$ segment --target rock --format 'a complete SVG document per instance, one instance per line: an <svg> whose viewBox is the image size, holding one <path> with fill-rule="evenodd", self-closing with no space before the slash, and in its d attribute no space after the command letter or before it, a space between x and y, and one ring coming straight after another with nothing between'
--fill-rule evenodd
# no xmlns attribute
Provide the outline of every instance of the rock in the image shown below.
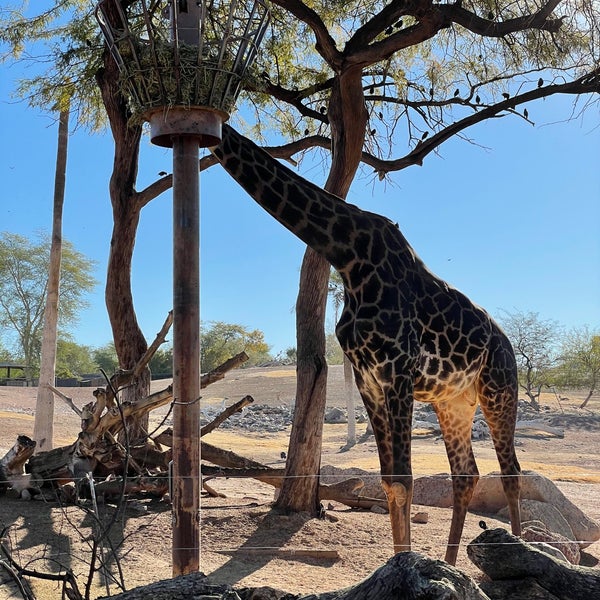
<svg viewBox="0 0 600 600"><path fill-rule="evenodd" d="M530 524L524 525L521 538L526 541L532 543L537 547L539 543L550 546L552 549L557 550L562 555L557 558L570 562L572 564L578 565L580 561L580 551L577 543L559 534L549 530L542 522L529 522L537 524ZM555 556L557 555L551 552Z"/></svg>
<svg viewBox="0 0 600 600"><path fill-rule="evenodd" d="M484 419L479 419L474 422L472 428L472 432L471 436L473 440L485 440L490 438L490 431L488 425Z"/></svg>
<svg viewBox="0 0 600 600"><path fill-rule="evenodd" d="M535 527L540 525L550 532L558 534L564 538L570 540L577 540L569 523L557 508L549 503L525 498L520 501L521 513L521 518L523 526L527 523L533 522ZM501 518L508 519L508 510L506 506L497 513Z"/></svg>
<svg viewBox="0 0 600 600"><path fill-rule="evenodd" d="M588 517L560 491L552 481L534 471L523 471L521 499L524 508L535 506L526 504L525 500L534 500L551 505L559 512L572 531L572 539L578 541L581 549L600 539L600 523ZM446 508L452 507L452 486L450 474L443 474L418 478L414 483L413 504ZM469 508L473 512L494 515L507 506L499 472L480 477ZM558 528L558 533L568 538L568 530L563 526L559 527L554 519L549 526ZM525 520L537 519L536 512L525 513Z"/></svg>
<svg viewBox="0 0 600 600"><path fill-rule="evenodd" d="M347 423L347 418L343 410L339 408L335 407L327 410L325 415L324 422L328 424L340 424Z"/></svg>
<svg viewBox="0 0 600 600"><path fill-rule="evenodd" d="M385 508L381 506L377 505L372 505L370 508L370 512L377 514L387 514L389 511Z"/></svg>
<svg viewBox="0 0 600 600"><path fill-rule="evenodd" d="M414 481L413 498L413 503L426 506L432 506L444 508L450 508L453 503L451 477L447 474L434 475L418 478Z"/></svg>
<svg viewBox="0 0 600 600"><path fill-rule="evenodd" d="M521 498L545 502L554 506L564 518L569 525L573 533L573 538L578 541L581 549L600 539L600 523L588 517L574 504L568 499L564 495L551 480L533 471L523 471ZM494 514L507 505L498 473L492 473L480 479L470 505L470 510L483 513Z"/></svg>
<svg viewBox="0 0 600 600"><path fill-rule="evenodd" d="M385 499L385 494L381 486L381 475L358 468L341 468L330 465L323 465L320 471L321 482L327 484L335 484L345 480L361 479L364 484L360 491L359 496L371 498Z"/></svg>
<svg viewBox="0 0 600 600"><path fill-rule="evenodd" d="M427 512L421 511L423 512L417 512L411 519L412 523L424 524L428 523L429 515Z"/></svg>

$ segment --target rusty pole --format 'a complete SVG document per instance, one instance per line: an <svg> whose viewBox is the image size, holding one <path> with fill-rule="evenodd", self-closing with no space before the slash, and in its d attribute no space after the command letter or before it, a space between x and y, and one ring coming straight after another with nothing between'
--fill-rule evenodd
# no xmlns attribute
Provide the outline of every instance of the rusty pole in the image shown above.
<svg viewBox="0 0 600 600"><path fill-rule="evenodd" d="M200 547L200 408L199 402L200 386L200 340L199 223L199 205L198 138L174 135L173 142L173 365L174 402L173 417L173 550L173 576L199 571Z"/></svg>

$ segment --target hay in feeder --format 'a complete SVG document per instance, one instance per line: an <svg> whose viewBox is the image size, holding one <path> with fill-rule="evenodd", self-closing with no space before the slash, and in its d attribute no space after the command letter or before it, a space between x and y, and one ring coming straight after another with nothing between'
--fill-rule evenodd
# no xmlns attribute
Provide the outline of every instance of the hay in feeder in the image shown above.
<svg viewBox="0 0 600 600"><path fill-rule="evenodd" d="M143 121L143 114L152 108L180 106L207 106L229 113L233 107L242 81L253 78L249 73L242 76L233 72L233 57L229 55L217 57L216 52L211 52L210 46L204 46L201 57L198 47L180 43L176 51L172 43L155 39L153 44L143 40L128 40L120 41L119 53L124 60L121 79L121 89L130 100L133 122Z"/></svg>

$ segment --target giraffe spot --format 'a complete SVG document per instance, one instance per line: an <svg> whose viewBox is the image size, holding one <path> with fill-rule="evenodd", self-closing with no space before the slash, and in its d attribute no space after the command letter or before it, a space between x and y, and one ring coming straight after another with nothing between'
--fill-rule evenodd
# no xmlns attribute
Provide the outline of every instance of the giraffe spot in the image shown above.
<svg viewBox="0 0 600 600"><path fill-rule="evenodd" d="M280 212L281 218L285 220L285 222L290 224L290 225L294 226L301 222L304 217L303 213L299 210L293 206L289 204L285 204Z"/></svg>
<svg viewBox="0 0 600 600"><path fill-rule="evenodd" d="M439 335L438 338L438 346L440 355L442 358L446 358L450 356L452 350L449 342L445 335Z"/></svg>
<svg viewBox="0 0 600 600"><path fill-rule="evenodd" d="M370 242L370 236L362 232L357 235L354 243L354 247L358 256L365 259L368 255L369 246Z"/></svg>
<svg viewBox="0 0 600 600"><path fill-rule="evenodd" d="M440 365L440 362L438 358L434 357L433 357L429 359L427 367L427 374L430 375L434 375L438 373Z"/></svg>
<svg viewBox="0 0 600 600"><path fill-rule="evenodd" d="M350 244L350 229L342 223L336 221L333 225L331 231L332 237L336 242L346 244Z"/></svg>

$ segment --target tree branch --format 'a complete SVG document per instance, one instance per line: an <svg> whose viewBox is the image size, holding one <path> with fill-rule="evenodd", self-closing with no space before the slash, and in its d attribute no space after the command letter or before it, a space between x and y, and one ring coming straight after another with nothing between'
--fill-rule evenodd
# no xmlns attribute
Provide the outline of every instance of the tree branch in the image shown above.
<svg viewBox="0 0 600 600"><path fill-rule="evenodd" d="M383 32L399 20L403 16L410 14L414 3L410 3L405 0L395 0L386 6L366 23L356 31L346 45L345 53L348 55L353 54L358 50L362 50L375 39L375 37Z"/></svg>
<svg viewBox="0 0 600 600"><path fill-rule="evenodd" d="M443 16L447 23L456 23L474 33L487 37L502 37L509 34L529 29L537 29L556 33L561 27L563 18L555 19L549 19L550 14L562 0L549 0L540 10L533 14L500 21L496 21L483 18L465 9L457 2L450 4L439 4L436 8Z"/></svg>
<svg viewBox="0 0 600 600"><path fill-rule="evenodd" d="M491 118L498 117L503 111L514 110L515 106L559 93L575 95L586 93L600 93L600 67L593 71L571 82L540 87L504 100L481 110L450 125L441 131L431 136L428 140L419 142L413 150L402 158L386 161L371 157L363 162L372 166L380 175L392 171L397 171L413 165L422 165L425 157L450 138L471 126Z"/></svg>
<svg viewBox="0 0 600 600"><path fill-rule="evenodd" d="M317 51L334 71L338 71L342 63L342 56L336 46L335 41L329 32L319 15L305 4L298 0L272 0L272 3L277 5L284 9L309 26L315 34L316 42L315 46Z"/></svg>

